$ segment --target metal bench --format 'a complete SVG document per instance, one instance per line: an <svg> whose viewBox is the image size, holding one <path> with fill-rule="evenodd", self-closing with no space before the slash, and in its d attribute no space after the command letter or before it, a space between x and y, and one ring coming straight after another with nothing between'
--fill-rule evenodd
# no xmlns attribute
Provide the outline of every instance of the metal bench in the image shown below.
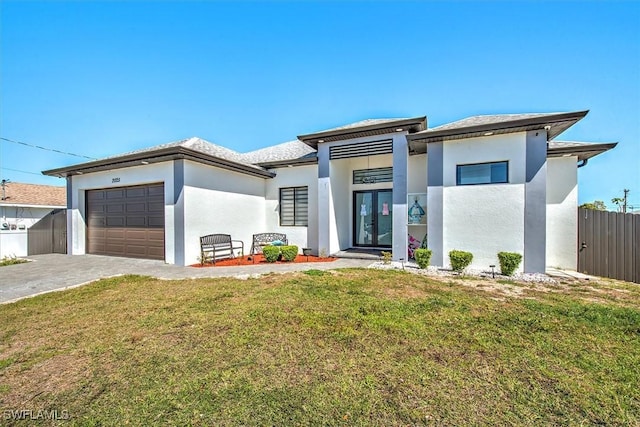
<svg viewBox="0 0 640 427"><path fill-rule="evenodd" d="M280 233L259 233L253 235L253 240L251 249L250 253L255 263L255 254L262 254L263 247L270 245L276 241L281 241L284 245L288 245L288 242L286 234Z"/></svg>
<svg viewBox="0 0 640 427"><path fill-rule="evenodd" d="M211 260L215 266L216 259L235 258L235 252L233 251L240 249L243 257L244 255L244 243L239 240L232 240L230 235L226 234L212 234L200 237L202 264Z"/></svg>

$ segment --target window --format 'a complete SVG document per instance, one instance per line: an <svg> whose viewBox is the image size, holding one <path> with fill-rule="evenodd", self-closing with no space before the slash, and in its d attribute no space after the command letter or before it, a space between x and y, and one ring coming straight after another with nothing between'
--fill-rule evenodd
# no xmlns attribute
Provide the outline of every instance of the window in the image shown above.
<svg viewBox="0 0 640 427"><path fill-rule="evenodd" d="M456 185L470 185L483 184L508 183L508 164L507 160L502 162L498 162L477 164L457 165Z"/></svg>
<svg viewBox="0 0 640 427"><path fill-rule="evenodd" d="M390 166L386 168L377 168L373 169L353 170L353 184L369 184L385 182L393 182L393 170Z"/></svg>
<svg viewBox="0 0 640 427"><path fill-rule="evenodd" d="M308 226L308 187L300 187L280 188L280 226Z"/></svg>

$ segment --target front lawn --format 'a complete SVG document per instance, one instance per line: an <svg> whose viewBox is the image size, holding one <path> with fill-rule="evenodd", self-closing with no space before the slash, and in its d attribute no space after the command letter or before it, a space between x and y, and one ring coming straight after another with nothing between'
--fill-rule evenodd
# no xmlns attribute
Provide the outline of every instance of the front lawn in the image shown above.
<svg viewBox="0 0 640 427"><path fill-rule="evenodd" d="M640 421L640 286L612 281L539 285L424 277L399 271L345 270L330 272L311 270L305 273L275 274L248 280L225 279L168 281L132 276L112 278L68 291L48 294L0 307L0 410L4 423L21 425L15 411L32 411L30 415L70 416L70 421L47 421L53 425L410 425L545 425L616 424L637 425Z"/></svg>

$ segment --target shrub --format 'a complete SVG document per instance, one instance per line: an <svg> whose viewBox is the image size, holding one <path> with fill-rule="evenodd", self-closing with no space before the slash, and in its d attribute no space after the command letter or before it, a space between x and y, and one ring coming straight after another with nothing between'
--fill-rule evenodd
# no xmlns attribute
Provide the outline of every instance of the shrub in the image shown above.
<svg viewBox="0 0 640 427"><path fill-rule="evenodd" d="M461 272L472 263L473 257L472 253L464 251L456 250L449 251L449 255L451 266L454 271Z"/></svg>
<svg viewBox="0 0 640 427"><path fill-rule="evenodd" d="M385 264L390 264L390 263L392 259L392 253L387 251L381 251L381 253L384 265Z"/></svg>
<svg viewBox="0 0 640 427"><path fill-rule="evenodd" d="M418 265L421 269L426 269L429 265L432 252L431 250L422 248L417 248L414 253L415 259Z"/></svg>
<svg viewBox="0 0 640 427"><path fill-rule="evenodd" d="M298 253L298 246L294 245L286 245L280 247L282 255L282 258L286 261L293 261L296 257Z"/></svg>
<svg viewBox="0 0 640 427"><path fill-rule="evenodd" d="M266 261L270 263L276 262L280 254L280 247L274 246L265 246L263 249L263 255Z"/></svg>
<svg viewBox="0 0 640 427"><path fill-rule="evenodd" d="M498 257L502 275L511 276L519 266L522 260L522 255L518 253L510 252L498 252Z"/></svg>

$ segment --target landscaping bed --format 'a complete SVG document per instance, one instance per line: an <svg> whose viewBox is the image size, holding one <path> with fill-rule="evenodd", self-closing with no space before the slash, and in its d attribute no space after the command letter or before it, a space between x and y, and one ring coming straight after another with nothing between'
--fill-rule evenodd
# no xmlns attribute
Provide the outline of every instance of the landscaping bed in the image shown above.
<svg viewBox="0 0 640 427"><path fill-rule="evenodd" d="M201 268L214 267L245 266L253 265L276 264L304 263L333 262L338 258L332 257L320 257L311 255L307 256L303 255L297 255L295 259L291 261L285 261L283 260L272 263L268 263L262 254L259 254L254 256L245 256L220 260L216 261L215 265L212 263L199 264L201 263L191 265L191 267Z"/></svg>

